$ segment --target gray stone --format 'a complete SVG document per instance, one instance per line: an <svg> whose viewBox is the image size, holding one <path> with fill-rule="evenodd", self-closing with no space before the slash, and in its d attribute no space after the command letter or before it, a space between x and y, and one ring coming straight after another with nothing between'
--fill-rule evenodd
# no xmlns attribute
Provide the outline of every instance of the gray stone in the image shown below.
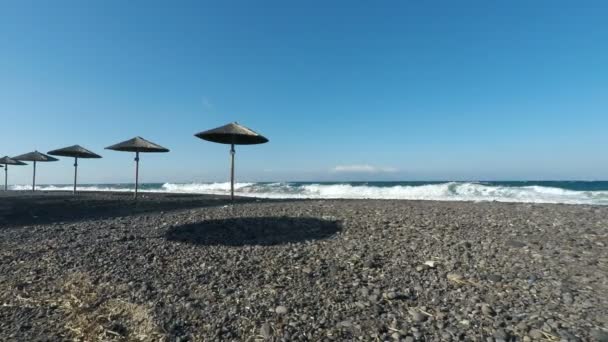
<svg viewBox="0 0 608 342"><path fill-rule="evenodd" d="M502 329L497 329L494 333L493 335L496 340L500 340L505 341L509 338L508 334Z"/></svg>
<svg viewBox="0 0 608 342"><path fill-rule="evenodd" d="M267 323L265 323L261 326L260 331L260 335L263 336L264 339L270 339L270 338L272 334L270 325Z"/></svg>
<svg viewBox="0 0 608 342"><path fill-rule="evenodd" d="M571 293L569 292L565 292L562 296L562 300L564 304L569 305L573 304L574 300L574 299Z"/></svg>
<svg viewBox="0 0 608 342"><path fill-rule="evenodd" d="M521 321L516 326L517 329L522 332L527 332L528 328L527 322Z"/></svg>
<svg viewBox="0 0 608 342"><path fill-rule="evenodd" d="M486 315L492 316L495 315L495 312L492 307L488 304L483 304L481 308L481 311Z"/></svg>
<svg viewBox="0 0 608 342"><path fill-rule="evenodd" d="M352 322L348 320L346 320L338 323L337 326L339 328L348 328L352 327Z"/></svg>
<svg viewBox="0 0 608 342"><path fill-rule="evenodd" d="M540 330L536 329L532 329L529 333L528 335L532 338L535 339L539 339L544 338L544 335Z"/></svg>
<svg viewBox="0 0 608 342"><path fill-rule="evenodd" d="M502 280L502 276L500 275L495 274L491 274L487 276L487 279L492 282L501 282Z"/></svg>
<svg viewBox="0 0 608 342"><path fill-rule="evenodd" d="M412 317L412 319L416 322L422 322L426 320L427 318L427 316L419 312L416 311L411 313Z"/></svg>
<svg viewBox="0 0 608 342"><path fill-rule="evenodd" d="M288 308L284 306L277 306L275 309L275 311L276 313L281 315L289 313L288 312Z"/></svg>

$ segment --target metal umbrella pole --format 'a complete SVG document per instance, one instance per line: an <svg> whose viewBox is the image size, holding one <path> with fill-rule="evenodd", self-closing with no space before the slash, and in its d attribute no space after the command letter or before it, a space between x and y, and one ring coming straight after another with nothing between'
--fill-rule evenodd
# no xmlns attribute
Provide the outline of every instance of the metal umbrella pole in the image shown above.
<svg viewBox="0 0 608 342"><path fill-rule="evenodd" d="M139 152L136 152L136 156L134 160L136 161L136 167L135 180L135 184L134 199L137 199L138 193L138 179L139 161Z"/></svg>
<svg viewBox="0 0 608 342"><path fill-rule="evenodd" d="M74 174L74 182L73 193L75 196L77 189L77 179L78 161L78 157L75 157L74 160L74 169L75 167Z"/></svg>
<svg viewBox="0 0 608 342"><path fill-rule="evenodd" d="M234 202L234 163L235 153L234 144L231 144L231 148L230 152L231 156L231 201Z"/></svg>
<svg viewBox="0 0 608 342"><path fill-rule="evenodd" d="M5 163L5 185L4 190L7 191L8 189L7 183L8 173L8 165L9 164Z"/></svg>
<svg viewBox="0 0 608 342"><path fill-rule="evenodd" d="M35 192L36 175L36 161L33 161L33 178L32 191Z"/></svg>

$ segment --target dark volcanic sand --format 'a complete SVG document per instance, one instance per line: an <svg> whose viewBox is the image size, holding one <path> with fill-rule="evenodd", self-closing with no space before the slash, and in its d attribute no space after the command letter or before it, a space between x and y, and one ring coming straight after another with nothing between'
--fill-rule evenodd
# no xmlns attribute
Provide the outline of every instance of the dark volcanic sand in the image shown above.
<svg viewBox="0 0 608 342"><path fill-rule="evenodd" d="M437 341L441 340L506 341L608 340L608 207L550 205L370 200L243 201L230 208L225 199L214 196L147 194L135 205L127 194L82 194L76 199L65 193L0 195L0 341L72 340L241 341L287 340Z"/></svg>

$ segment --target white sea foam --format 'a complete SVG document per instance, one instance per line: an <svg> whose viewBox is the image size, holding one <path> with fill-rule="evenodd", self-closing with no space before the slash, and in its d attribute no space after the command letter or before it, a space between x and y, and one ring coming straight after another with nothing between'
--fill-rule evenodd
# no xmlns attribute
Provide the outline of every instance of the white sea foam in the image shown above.
<svg viewBox="0 0 608 342"><path fill-rule="evenodd" d="M330 184L259 183L235 183L235 193L240 196L245 196L267 198L302 198L325 199L398 199L421 200L457 201L488 201L542 203L591 204L598 205L608 205L608 191L576 191L553 187L535 185L527 186L512 186L494 185L466 182L448 182L435 184L379 186L374 185ZM230 182L222 183L166 183L161 186L141 189L142 192L193 193L227 195L230 190ZM77 188L81 191L132 191L132 185L84 185ZM36 189L50 191L72 191L72 186L40 185ZM14 190L30 190L32 186L22 185L10 187Z"/></svg>
<svg viewBox="0 0 608 342"><path fill-rule="evenodd" d="M165 192L180 193L204 193L225 194L230 191L230 182L225 182L223 183L192 183L182 184L166 183L161 187ZM235 191L240 191L247 187L254 185L256 183L235 183Z"/></svg>

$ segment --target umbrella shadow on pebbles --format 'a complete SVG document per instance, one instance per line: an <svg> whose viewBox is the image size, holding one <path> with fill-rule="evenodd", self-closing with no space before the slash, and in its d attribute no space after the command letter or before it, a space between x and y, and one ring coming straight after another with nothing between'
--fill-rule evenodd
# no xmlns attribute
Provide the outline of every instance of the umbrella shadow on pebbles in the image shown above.
<svg viewBox="0 0 608 342"><path fill-rule="evenodd" d="M269 246L318 240L331 238L342 229L340 222L307 217L243 217L211 220L169 228L166 234L166 240L205 246L215 246L219 245L230 246L247 246L252 245Z"/></svg>
<svg viewBox="0 0 608 342"><path fill-rule="evenodd" d="M191 194L177 195L157 193L144 195L137 201L132 201L132 193L91 192L82 192L76 197L66 192L52 192L28 193L16 192L7 194L0 194L0 229L12 228L33 225L76 222L142 215L152 215L164 212L224 206L230 202L226 197ZM256 199L239 199L238 203L254 202Z"/></svg>

